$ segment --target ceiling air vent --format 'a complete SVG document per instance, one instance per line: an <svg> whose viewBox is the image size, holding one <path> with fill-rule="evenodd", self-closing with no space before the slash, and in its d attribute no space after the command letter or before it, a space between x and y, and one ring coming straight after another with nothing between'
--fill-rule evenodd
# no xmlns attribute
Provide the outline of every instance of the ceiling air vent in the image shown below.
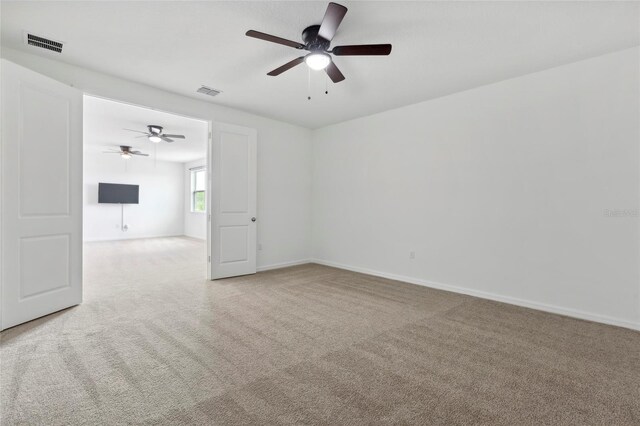
<svg viewBox="0 0 640 426"><path fill-rule="evenodd" d="M39 36L29 33L25 32L25 43L31 46L37 47L52 51L58 53L62 53L63 44L62 42L56 41Z"/></svg>
<svg viewBox="0 0 640 426"><path fill-rule="evenodd" d="M222 93L222 91L214 89L211 88L206 86L201 86L197 91L197 93L200 93L211 96L215 96L221 93Z"/></svg>

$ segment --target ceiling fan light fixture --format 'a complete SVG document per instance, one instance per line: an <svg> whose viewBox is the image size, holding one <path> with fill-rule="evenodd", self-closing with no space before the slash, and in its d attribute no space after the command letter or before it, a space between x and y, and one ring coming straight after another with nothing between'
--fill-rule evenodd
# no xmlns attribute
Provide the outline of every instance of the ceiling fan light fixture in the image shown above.
<svg viewBox="0 0 640 426"><path fill-rule="evenodd" d="M162 140L159 136L155 135L152 135L148 137L149 141L154 143L158 143Z"/></svg>
<svg viewBox="0 0 640 426"><path fill-rule="evenodd" d="M320 25L310 25L302 31L302 39L304 43L295 42L284 38L253 30L246 31L246 36L294 48L300 50L308 50L309 54L300 56L267 73L268 76L277 76L305 62L310 69L317 70L324 69L334 84L346 79L332 60L332 56L388 56L391 52L392 44L372 44L335 46L329 51L331 42L348 10L345 6L330 1Z"/></svg>
<svg viewBox="0 0 640 426"><path fill-rule="evenodd" d="M127 152L123 152L121 155L122 158L126 160L130 159L131 158L131 154Z"/></svg>
<svg viewBox="0 0 640 426"><path fill-rule="evenodd" d="M326 68L331 62L331 58L328 54L319 52L309 53L305 58L305 62L310 69L317 70L321 70Z"/></svg>

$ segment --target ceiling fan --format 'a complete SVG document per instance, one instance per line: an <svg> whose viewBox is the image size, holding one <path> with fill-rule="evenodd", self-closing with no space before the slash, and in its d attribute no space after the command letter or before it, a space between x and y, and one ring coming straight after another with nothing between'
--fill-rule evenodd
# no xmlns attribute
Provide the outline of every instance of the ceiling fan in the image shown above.
<svg viewBox="0 0 640 426"><path fill-rule="evenodd" d="M246 31L247 36L295 48L301 50L306 50L310 52L291 61L271 71L267 75L276 76L304 62L312 69L325 71L334 83L344 80L344 76L332 60L331 54L338 56L379 55L390 55L392 44L377 44L336 46L329 50L330 43L347 11L347 7L331 2L328 6L321 24L309 26L302 31L302 38L304 44L253 30Z"/></svg>
<svg viewBox="0 0 640 426"><path fill-rule="evenodd" d="M127 160L131 158L133 155L144 156L149 156L149 154L145 154L140 151L130 149L133 147L129 146L119 146L120 150L103 151L103 153L115 153L120 154L122 158Z"/></svg>
<svg viewBox="0 0 640 426"><path fill-rule="evenodd" d="M161 141L169 142L173 142L173 139L185 139L184 135L171 134L167 134L163 133L163 127L156 125L148 125L147 127L148 131L146 132L130 129L123 129L125 130L144 134L144 136L137 136L140 137L147 137L150 141L154 143L158 143Z"/></svg>

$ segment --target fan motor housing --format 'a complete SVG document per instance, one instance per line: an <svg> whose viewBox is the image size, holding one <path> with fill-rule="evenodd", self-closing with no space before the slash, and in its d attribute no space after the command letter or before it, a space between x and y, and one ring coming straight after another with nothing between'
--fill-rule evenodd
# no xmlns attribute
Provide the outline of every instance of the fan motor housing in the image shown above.
<svg viewBox="0 0 640 426"><path fill-rule="evenodd" d="M320 25L313 25L304 29L302 33L302 39L305 43L307 50L314 51L320 50L323 51L327 51L331 42L323 38L318 35Z"/></svg>
<svg viewBox="0 0 640 426"><path fill-rule="evenodd" d="M147 126L150 134L161 134L163 129L163 127L162 126L154 125L149 125Z"/></svg>

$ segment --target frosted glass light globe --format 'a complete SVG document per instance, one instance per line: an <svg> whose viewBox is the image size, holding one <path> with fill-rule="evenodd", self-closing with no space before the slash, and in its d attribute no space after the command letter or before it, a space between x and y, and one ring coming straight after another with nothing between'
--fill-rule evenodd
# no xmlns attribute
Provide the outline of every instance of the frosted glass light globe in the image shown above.
<svg viewBox="0 0 640 426"><path fill-rule="evenodd" d="M311 69L316 70L321 70L325 68L330 64L331 60L330 56L325 53L311 53L305 57L305 62Z"/></svg>

